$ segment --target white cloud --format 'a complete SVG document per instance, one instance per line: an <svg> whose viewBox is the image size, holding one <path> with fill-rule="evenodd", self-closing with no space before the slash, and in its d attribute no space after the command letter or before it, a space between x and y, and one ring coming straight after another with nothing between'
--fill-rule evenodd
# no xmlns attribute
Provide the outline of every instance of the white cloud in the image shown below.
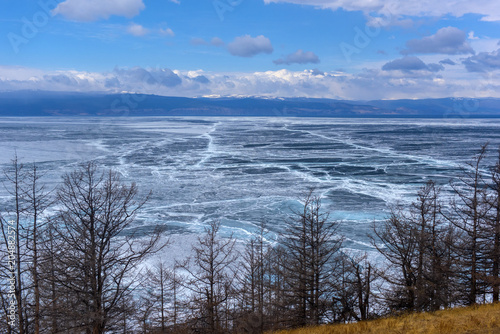
<svg viewBox="0 0 500 334"><path fill-rule="evenodd" d="M38 69L30 68L19 66L6 66L0 65L0 80L13 81L28 81L32 78L36 78L44 75L44 71Z"/></svg>
<svg viewBox="0 0 500 334"><path fill-rule="evenodd" d="M479 0L475 1L465 0L449 0L443 1L425 0L415 1L393 0L264 0L265 4L272 3L291 3L303 5L309 5L324 9L330 9L334 10L341 9L348 11L361 11L368 15L374 13L373 17L383 16L384 21L378 23L382 25L390 25L399 22L396 18L403 16L424 17L432 16L439 17L446 15L451 15L457 17L472 13L482 15L482 21L500 21L500 7L496 1L486 0Z"/></svg>
<svg viewBox="0 0 500 334"><path fill-rule="evenodd" d="M139 14L145 7L143 0L66 0L58 4L58 5L53 11L54 15L60 14L61 15L68 19L76 21L95 21L101 19L108 19L111 15L122 16L129 18L133 17Z"/></svg>
<svg viewBox="0 0 500 334"><path fill-rule="evenodd" d="M476 39L470 40L470 44L474 50L478 53L483 52L491 52L492 50L496 50L500 44L500 39L485 36L478 39Z"/></svg>
<svg viewBox="0 0 500 334"><path fill-rule="evenodd" d="M277 65L281 65L302 64L312 63L316 64L320 62L319 57L311 51L305 52L300 49L295 52L286 56L285 58L281 58L274 61L273 62Z"/></svg>
<svg viewBox="0 0 500 334"><path fill-rule="evenodd" d="M252 57L261 53L270 54L273 52L273 47L269 39L262 35L255 37L251 37L249 34L244 36L236 37L233 42L229 43L227 46L228 51L234 56L247 57Z"/></svg>
<svg viewBox="0 0 500 334"><path fill-rule="evenodd" d="M175 34L171 28L167 28L165 29L160 29L159 31L161 35L166 36L174 37L175 35Z"/></svg>
<svg viewBox="0 0 500 334"><path fill-rule="evenodd" d="M469 72L489 72L497 70L500 70L500 49L492 52L482 52L476 55L470 57L464 60L463 63L466 67Z"/></svg>
<svg viewBox="0 0 500 334"><path fill-rule="evenodd" d="M448 58L447 58L445 59L444 59L438 62L440 63L440 64L453 66L457 63Z"/></svg>
<svg viewBox="0 0 500 334"><path fill-rule="evenodd" d="M440 28L434 35L424 37L420 39L415 39L409 40L406 44L408 49L402 51L402 54L426 53L455 54L473 54L474 51L466 40L466 33L458 28L451 27Z"/></svg>
<svg viewBox="0 0 500 334"><path fill-rule="evenodd" d="M407 74L414 74L419 71L428 72L438 72L444 70L444 66L441 64L437 64L433 63L429 64L424 63L420 58L412 56L407 56L402 58L393 60L387 63L382 66L382 70L387 71L399 71L403 72Z"/></svg>
<svg viewBox="0 0 500 334"><path fill-rule="evenodd" d="M147 35L150 31L141 25L133 23L132 23L128 26L127 31L128 33L132 35L140 37L143 36Z"/></svg>
<svg viewBox="0 0 500 334"><path fill-rule="evenodd" d="M468 37L466 37L470 40L476 40L480 38L478 37L476 37L474 31L470 31L468 34Z"/></svg>

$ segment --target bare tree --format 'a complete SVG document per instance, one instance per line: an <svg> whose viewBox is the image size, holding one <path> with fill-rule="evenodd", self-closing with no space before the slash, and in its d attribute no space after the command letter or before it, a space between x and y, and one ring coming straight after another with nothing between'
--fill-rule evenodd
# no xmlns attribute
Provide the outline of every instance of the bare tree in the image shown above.
<svg viewBox="0 0 500 334"><path fill-rule="evenodd" d="M3 251L6 252L9 247L9 262L2 262L2 274L10 276L5 278L14 282L14 294L16 302L17 312L16 326L12 326L12 322L8 322L8 331L11 332L18 330L20 334L28 333L29 329L29 322L27 318L27 313L28 309L27 304L28 294L25 280L28 272L26 261L27 254L24 245L26 241L26 232L22 223L22 217L26 211L26 201L24 192L26 180L26 172L24 166L18 159L16 154L10 166L3 172L7 182L4 187L14 200L10 209L13 219L6 219L0 217L1 222L0 224L3 241ZM9 221L14 221L10 225Z"/></svg>
<svg viewBox="0 0 500 334"><path fill-rule="evenodd" d="M458 228L462 236L456 245L456 249L459 254L462 269L460 273L462 280L462 292L466 297L466 304L473 305L478 301L478 297L482 294L484 295L484 282L482 282L485 261L484 260L484 228L490 207L486 198L487 194L486 192L487 188L481 168L486 154L487 145L483 145L477 155L468 163L462 169L462 175L457 178L451 185L455 194L455 200L451 203L452 209L452 213L448 220Z"/></svg>
<svg viewBox="0 0 500 334"><path fill-rule="evenodd" d="M288 255L287 251L283 246L278 244L269 250L269 259L266 264L266 284L269 288L269 303L267 313L267 317L272 329L277 329L290 327L290 319L292 319L292 310L290 309L289 298L291 288L288 284L287 279L287 261Z"/></svg>
<svg viewBox="0 0 500 334"><path fill-rule="evenodd" d="M159 333L176 332L178 328L182 303L180 299L181 291L181 278L177 271L177 267L169 268L164 262L160 260L145 272L146 281L142 284L144 293L141 297L144 313L149 313L146 318L150 324L150 327L155 329Z"/></svg>
<svg viewBox="0 0 500 334"><path fill-rule="evenodd" d="M331 283L335 288L335 292L332 297L329 320L334 323L346 323L354 321L359 318L357 313L356 306L358 299L357 292L358 294L356 283L356 276L354 267L350 257L346 254L343 254L339 257L340 261L338 269L338 273Z"/></svg>
<svg viewBox="0 0 500 334"><path fill-rule="evenodd" d="M192 292L193 331L197 333L216 334L223 333L227 328L229 310L226 306L234 292L235 275L234 268L237 256L234 251L235 241L232 237L226 238L219 238L220 222L211 222L205 230L204 234L198 238L197 244L193 246L193 256L179 266L189 274L183 280L183 285Z"/></svg>
<svg viewBox="0 0 500 334"><path fill-rule="evenodd" d="M336 270L334 258L341 246L343 239L337 235L338 222L329 221L328 214L321 211L321 199L313 194L311 189L304 199L303 209L299 212L295 212L295 217L288 222L287 233L283 243L287 255L285 280L287 280L291 299L296 313L294 317L297 326L319 324L323 321L323 317L326 310L325 301L331 299L331 285L327 282Z"/></svg>
<svg viewBox="0 0 500 334"><path fill-rule="evenodd" d="M57 282L56 261L55 255L58 251L58 247L55 236L55 230L54 226L56 222L49 218L46 226L43 230L41 247L40 252L40 293L44 308L43 317L40 322L46 333L60 333L59 329L64 327L62 325L64 312L59 310L67 304L63 302L64 296L60 287Z"/></svg>
<svg viewBox="0 0 500 334"><path fill-rule="evenodd" d="M151 298L148 294L148 296L142 296L138 301L135 306L135 311L133 316L138 323L138 329L140 329L140 333L145 334L152 333L154 326L152 323L152 319L157 317L154 314L155 310L155 306L156 300Z"/></svg>
<svg viewBox="0 0 500 334"><path fill-rule="evenodd" d="M454 254L450 242L454 232L448 223L446 223L442 212L442 206L439 199L439 195L440 189L435 185L434 181L430 180L418 190L416 201L411 204L409 218L412 225L415 229L415 234L417 238L416 279L416 295L415 306L416 310L437 310L444 306L448 306L452 299L453 294L451 292L453 275L452 271L456 269L455 261L453 259Z"/></svg>
<svg viewBox="0 0 500 334"><path fill-rule="evenodd" d="M351 280L346 282L348 287L346 291L352 291L352 296L354 300L352 314L354 320L359 321L368 320L370 317L370 309L372 297L372 282L376 279L376 275L374 275L372 264L367 260L367 254L355 256L346 254L344 254L343 259L348 267L350 268L351 276Z"/></svg>
<svg viewBox="0 0 500 334"><path fill-rule="evenodd" d="M31 307L33 311L34 334L39 334L41 330L41 310L42 304L40 288L41 283L40 260L41 260L40 249L40 243L43 242L41 235L46 222L43 222L43 213L52 203L51 193L47 191L45 186L39 182L42 176L38 171L37 165L34 163L31 170L27 174L29 188L28 186L25 191L25 196L28 203L27 215L32 222L28 226L27 248L30 254L30 265L31 279L33 287L33 304Z"/></svg>
<svg viewBox="0 0 500 334"><path fill-rule="evenodd" d="M493 302L498 302L500 293L500 148L498 151L498 159L491 173L491 178L490 189L491 195L488 199L491 206L491 212L488 217L486 229L487 229L486 234L488 237L487 250L488 256L491 262L491 275L488 275L487 279L492 288L492 298Z"/></svg>
<svg viewBox="0 0 500 334"><path fill-rule="evenodd" d="M403 214L400 210L393 209L389 218L380 226L374 223L373 228L374 235L370 236L372 241L372 245L384 256L388 263L388 268L379 271L380 276L391 285L384 295L389 308L399 310L414 310L416 297L416 270L417 255L416 251L418 238L414 227Z"/></svg>
<svg viewBox="0 0 500 334"><path fill-rule="evenodd" d="M265 223L261 223L258 232L248 241L240 262L239 278L240 300L242 316L240 320L240 326L245 328L247 332L251 333L256 332L262 333L266 327L266 318L269 313L269 306L271 302L271 291L269 281L270 271L269 260L270 262L271 247L266 240L266 227Z"/></svg>
<svg viewBox="0 0 500 334"><path fill-rule="evenodd" d="M454 254L452 249L454 232L444 220L441 210L441 206L438 198L439 191L432 180L419 189L416 200L411 204L409 212L404 212L401 207L393 209L390 217L380 226L374 225L373 230L372 243L385 258L389 264L389 268L379 271L380 275L390 284L390 288L385 295L390 309L418 311L436 310L451 303L453 294L451 292L454 277L452 271L456 269Z"/></svg>
<svg viewBox="0 0 500 334"><path fill-rule="evenodd" d="M58 310L65 318L68 331L98 334L119 326L120 315L127 309L122 305L134 289L134 268L148 255L154 253L162 247L160 240L160 232L156 231L149 236L137 235L130 231L135 215L147 199L137 200L137 188L135 184L128 186L121 182L118 174L112 171L100 172L95 162L90 162L80 166L77 170L63 176L63 183L57 193L57 199L61 207L54 230L57 247L53 255L55 262L55 272L54 279L62 296L58 296L59 306Z"/></svg>

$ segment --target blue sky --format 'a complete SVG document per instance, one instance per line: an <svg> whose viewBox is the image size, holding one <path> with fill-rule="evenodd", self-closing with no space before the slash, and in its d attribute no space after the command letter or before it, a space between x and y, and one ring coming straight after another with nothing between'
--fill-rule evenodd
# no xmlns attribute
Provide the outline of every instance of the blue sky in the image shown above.
<svg viewBox="0 0 500 334"><path fill-rule="evenodd" d="M182 96L217 96L322 97L344 99L374 99L500 96L500 6L494 1L465 1L461 0L412 2L395 0L153 0L58 0L23 1L5 0L0 3L0 91L8 91L28 89L93 92L130 92Z"/></svg>

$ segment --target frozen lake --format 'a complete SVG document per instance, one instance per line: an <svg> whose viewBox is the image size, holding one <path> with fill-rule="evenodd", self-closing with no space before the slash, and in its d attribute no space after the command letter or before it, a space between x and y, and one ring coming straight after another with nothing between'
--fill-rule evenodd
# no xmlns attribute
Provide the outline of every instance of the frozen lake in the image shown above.
<svg viewBox="0 0 500 334"><path fill-rule="evenodd" d="M500 120L483 119L453 120L276 118L157 118L0 118L0 167L6 166L16 151L24 163L36 161L47 174L45 180L54 186L60 179L61 174L74 168L78 162L92 159L119 172L125 181L135 181L143 193L153 190L151 199L138 217L137 228L147 231L155 224L165 225L175 233L184 235L200 232L208 221L218 219L223 223L223 234L233 233L239 239L247 238L261 221L265 221L276 236L281 230L291 208L299 208L298 199L311 187L315 187L332 219L341 221L341 231L347 238L346 247L368 251L367 236L371 222L387 217L390 205L412 201L419 187L431 178L443 185L459 173L458 164L468 161L484 142L490 141L491 153L488 162L493 165L500 142ZM0 205L6 200L5 189L0 189Z"/></svg>

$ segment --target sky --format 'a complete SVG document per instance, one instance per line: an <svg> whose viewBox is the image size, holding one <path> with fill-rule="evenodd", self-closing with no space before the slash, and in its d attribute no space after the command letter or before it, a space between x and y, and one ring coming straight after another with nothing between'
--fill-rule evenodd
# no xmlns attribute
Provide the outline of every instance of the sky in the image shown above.
<svg viewBox="0 0 500 334"><path fill-rule="evenodd" d="M419 1L377 0L71 0L3 0L0 4L0 92L24 90L94 92L116 93L127 92L189 97L220 96L304 97L355 100L457 97L500 97L500 6L496 0L425 0Z"/></svg>

